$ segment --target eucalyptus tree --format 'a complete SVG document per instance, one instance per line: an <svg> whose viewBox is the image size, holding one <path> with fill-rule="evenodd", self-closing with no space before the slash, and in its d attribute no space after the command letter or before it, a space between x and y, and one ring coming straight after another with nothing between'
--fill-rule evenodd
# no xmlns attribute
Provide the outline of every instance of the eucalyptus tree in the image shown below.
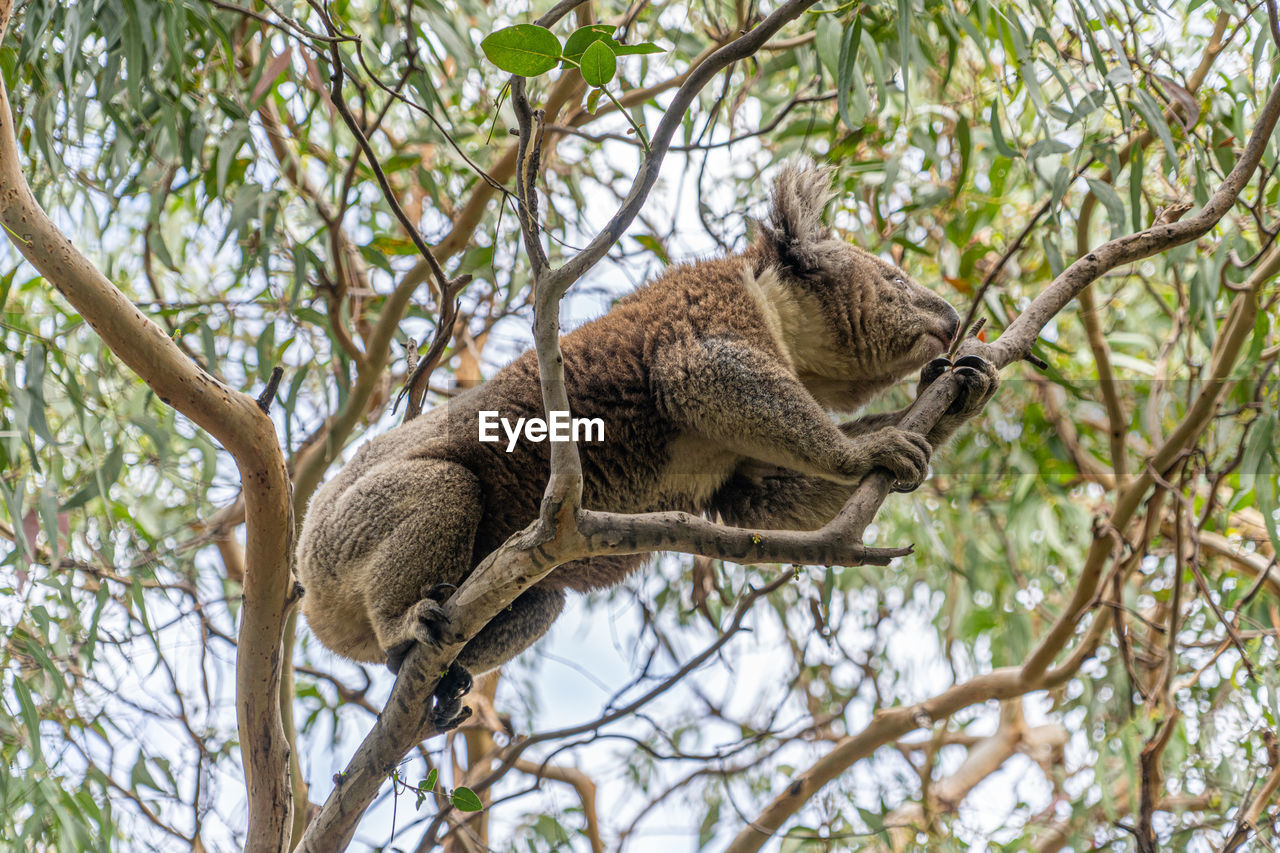
<svg viewBox="0 0 1280 853"><path fill-rule="evenodd" d="M731 850L780 849L1231 849L1271 841L1280 756L1276 735L1278 318L1277 17L1269 3L1030 2L683 3L263 2L233 0L0 0L0 216L9 248L0 258L2 562L0 839L26 849L337 849L348 842L405 849L649 849L663 843ZM826 561L762 536L757 557L709 544L714 518L652 529L653 547L673 548L623 588L588 600L544 642L467 697L475 713L458 732L436 736L416 717L440 663L424 652L402 677L334 660L296 619L289 549L311 493L364 439L474 383L532 343L552 377L558 320L597 312L663 265L745 246L773 167L796 155L832 163L840 189L831 214L850 240L900 263L967 312L1006 378L998 397L934 461L934 476L913 495L892 495L872 476L845 509L843 557ZM554 564L514 547L496 554L454 602L457 630L476 630L516 591L504 581ZM574 505L572 446L554 460L549 505L579 510L542 518L550 542L600 548L615 523ZM924 426L948 405L946 382L922 396L911 417ZM856 542L915 551L884 565L858 565Z"/></svg>

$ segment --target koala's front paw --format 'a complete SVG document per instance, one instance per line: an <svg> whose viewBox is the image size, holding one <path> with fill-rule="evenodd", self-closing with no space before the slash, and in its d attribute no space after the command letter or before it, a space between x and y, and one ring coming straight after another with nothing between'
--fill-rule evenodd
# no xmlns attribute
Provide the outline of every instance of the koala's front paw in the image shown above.
<svg viewBox="0 0 1280 853"><path fill-rule="evenodd" d="M999 384L999 374L997 368L990 362L978 355L964 355L955 362L955 371L961 383L960 392L945 414L967 417L976 413L982 408L995 392Z"/></svg>
<svg viewBox="0 0 1280 853"><path fill-rule="evenodd" d="M960 381L960 389L956 398L946 411L945 415L971 416L980 410L994 393L999 384L999 372L992 363L975 353L959 357L954 363L944 357L935 358L922 369L917 393L921 393L948 370L953 368Z"/></svg>
<svg viewBox="0 0 1280 853"><path fill-rule="evenodd" d="M945 372L952 367L951 361L943 355L932 360L922 369L917 393L921 392L930 385Z"/></svg>
<svg viewBox="0 0 1280 853"><path fill-rule="evenodd" d="M907 492L917 489L925 477L932 448L924 435L890 426L863 437L867 444L867 458L871 467L887 468L894 480L892 487L894 491Z"/></svg>
<svg viewBox="0 0 1280 853"><path fill-rule="evenodd" d="M448 669L441 678L433 694L434 704L431 714L432 722L437 731L444 732L455 728L471 716L472 709L462 704L462 697L471 689L473 682L472 676L466 668L455 662Z"/></svg>

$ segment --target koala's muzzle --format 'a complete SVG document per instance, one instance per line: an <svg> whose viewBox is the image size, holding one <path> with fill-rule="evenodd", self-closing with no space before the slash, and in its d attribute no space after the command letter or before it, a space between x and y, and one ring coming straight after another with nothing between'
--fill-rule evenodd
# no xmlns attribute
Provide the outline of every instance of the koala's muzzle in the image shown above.
<svg viewBox="0 0 1280 853"><path fill-rule="evenodd" d="M960 317L954 308L945 300L926 288L918 287L914 289L912 303L928 316L927 327L928 333L940 339L946 348L954 340L960 323Z"/></svg>

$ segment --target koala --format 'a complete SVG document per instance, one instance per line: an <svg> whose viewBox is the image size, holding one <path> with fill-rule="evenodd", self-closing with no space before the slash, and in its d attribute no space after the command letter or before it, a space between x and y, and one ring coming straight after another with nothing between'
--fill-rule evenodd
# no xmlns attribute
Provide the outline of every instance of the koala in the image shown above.
<svg viewBox="0 0 1280 853"><path fill-rule="evenodd" d="M604 440L580 442L585 508L624 513L681 510L756 529L817 529L836 515L862 478L875 468L887 469L897 490L913 490L924 478L932 449L986 403L999 383L995 367L973 355L956 363L963 391L928 436L896 428L901 412L875 414L837 426L830 413L851 413L923 365L922 388L953 365L940 357L959 330L954 308L898 268L840 239L822 218L831 194L829 171L809 164L785 167L773 185L771 209L745 252L671 268L560 341L572 415L604 422ZM437 642L442 601L484 557L537 517L549 470L550 443L479 441L479 412L495 411L508 420L544 417L535 353L529 350L487 382L367 443L312 499L297 546L297 571L304 588L303 611L317 639L342 657L398 667L414 642ZM433 722L445 729L466 718L460 700L472 676L501 666L543 634L561 611L567 591L586 592L616 585L643 562L643 556L608 556L565 563L525 592L468 642L437 688Z"/></svg>

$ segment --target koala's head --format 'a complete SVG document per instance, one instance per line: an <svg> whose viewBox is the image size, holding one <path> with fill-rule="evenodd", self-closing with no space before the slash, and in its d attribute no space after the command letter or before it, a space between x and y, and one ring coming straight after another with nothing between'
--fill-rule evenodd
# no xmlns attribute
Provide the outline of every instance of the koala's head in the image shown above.
<svg viewBox="0 0 1280 853"><path fill-rule="evenodd" d="M755 246L766 267L773 267L799 304L814 307L821 317L806 318L813 334L822 336L822 356L807 368L829 378L885 384L897 380L945 352L960 322L956 311L941 297L912 280L905 271L841 240L823 220L823 209L831 198L830 170L809 163L785 167L774 184L771 210Z"/></svg>

